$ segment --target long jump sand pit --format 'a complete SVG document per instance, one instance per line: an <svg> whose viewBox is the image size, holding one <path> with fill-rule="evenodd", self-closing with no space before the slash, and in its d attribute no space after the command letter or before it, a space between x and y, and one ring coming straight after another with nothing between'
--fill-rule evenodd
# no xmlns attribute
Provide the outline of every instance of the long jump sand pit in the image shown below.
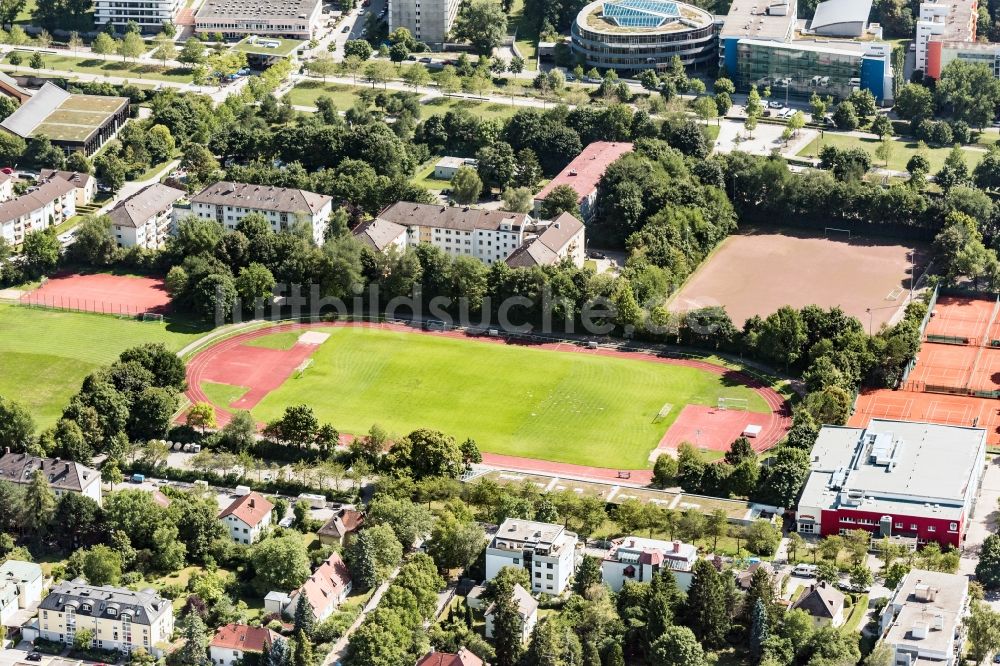
<svg viewBox="0 0 1000 666"><path fill-rule="evenodd" d="M828 239L825 233L790 229L749 229L726 239L685 284L668 306L671 311L680 312L711 306L723 306L738 328L752 315L765 316L786 305L798 308L813 304L826 308L838 306L867 325L871 308L871 323L874 329L894 320L906 301L912 272L918 277L922 272L927 253L924 245L915 242L881 238L861 238L832 231ZM914 272L910 254L914 250Z"/></svg>

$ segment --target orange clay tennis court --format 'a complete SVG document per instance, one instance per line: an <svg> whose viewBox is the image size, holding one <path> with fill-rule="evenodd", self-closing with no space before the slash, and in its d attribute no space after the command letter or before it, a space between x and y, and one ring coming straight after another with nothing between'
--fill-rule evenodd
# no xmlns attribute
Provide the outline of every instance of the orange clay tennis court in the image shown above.
<svg viewBox="0 0 1000 666"><path fill-rule="evenodd" d="M977 426L987 429L989 446L1000 446L1000 399L975 396L974 392L1000 391L1000 349L992 346L992 341L1000 338L1000 304L997 300L941 296L933 309L914 368L899 391L885 389L866 391L859 395L850 425L864 426L873 418L903 419L961 426Z"/></svg>

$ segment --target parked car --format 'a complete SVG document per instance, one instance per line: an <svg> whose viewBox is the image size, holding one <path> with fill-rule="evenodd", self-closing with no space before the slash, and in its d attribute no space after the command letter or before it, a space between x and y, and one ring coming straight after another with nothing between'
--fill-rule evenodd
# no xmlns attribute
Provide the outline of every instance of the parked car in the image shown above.
<svg viewBox="0 0 1000 666"><path fill-rule="evenodd" d="M591 251L590 254L590 258L595 259L605 259L607 258L605 253L598 251Z"/></svg>
<svg viewBox="0 0 1000 666"><path fill-rule="evenodd" d="M568 81L575 81L576 79L575 75L570 72L566 72L565 75L565 80Z"/></svg>
<svg viewBox="0 0 1000 666"><path fill-rule="evenodd" d="M12 175L15 173L14 172L13 168L9 167L5 167L1 169L0 168L0 172L1 172L8 175Z"/></svg>
<svg viewBox="0 0 1000 666"><path fill-rule="evenodd" d="M32 652L25 658L29 661L39 662L42 658L41 654L37 652Z"/></svg>
<svg viewBox="0 0 1000 666"><path fill-rule="evenodd" d="M794 567L791 573L795 576L806 577L812 577L816 572L817 568L815 565L807 564L800 564Z"/></svg>
<svg viewBox="0 0 1000 666"><path fill-rule="evenodd" d="M342 33L347 33L350 31L351 27L350 25L345 25L342 30Z"/></svg>
<svg viewBox="0 0 1000 666"><path fill-rule="evenodd" d="M428 57L421 57L418 62L427 64L432 62L432 58Z"/></svg>

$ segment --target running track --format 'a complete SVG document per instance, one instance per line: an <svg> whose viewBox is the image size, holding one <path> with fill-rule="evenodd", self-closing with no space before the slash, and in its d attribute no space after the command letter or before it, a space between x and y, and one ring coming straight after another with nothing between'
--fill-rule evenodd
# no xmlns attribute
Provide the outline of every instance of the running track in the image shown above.
<svg viewBox="0 0 1000 666"><path fill-rule="evenodd" d="M730 378L742 382L759 394L771 410L757 439L756 450L766 450L781 441L791 427L791 409L785 398L750 375L704 361L682 358L669 358L641 352L632 352L601 348L593 350L570 343L543 343L533 347L568 353L597 354L691 367L719 375L727 374ZM339 326L361 326L402 332L470 339L460 331L429 332L403 325L360 322L352 323L289 324L255 330L228 338L198 353L187 365L187 397L191 403L210 401L200 387L207 369L223 352L229 352L255 338L286 331ZM483 452L483 463L517 471L540 472L552 475L619 481L619 469L599 468ZM630 470L629 484L648 484L652 477L652 470ZM229 413L216 405L217 419L220 427L229 421ZM508 344L505 338L477 338L484 343ZM276 376L272 390L284 382L287 377ZM268 393L258 391L256 386L249 388L261 398Z"/></svg>

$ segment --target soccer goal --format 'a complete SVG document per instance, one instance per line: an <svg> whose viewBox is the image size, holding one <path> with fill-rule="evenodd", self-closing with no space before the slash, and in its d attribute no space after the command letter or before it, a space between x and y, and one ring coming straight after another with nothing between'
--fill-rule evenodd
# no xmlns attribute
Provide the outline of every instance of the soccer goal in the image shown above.
<svg viewBox="0 0 1000 666"><path fill-rule="evenodd" d="M141 321L154 321L161 322L164 320L164 316L162 314L150 312L143 312L141 316Z"/></svg>
<svg viewBox="0 0 1000 666"><path fill-rule="evenodd" d="M295 368L294 374L295 378L300 378L313 363L313 359L311 358L306 359Z"/></svg>
<svg viewBox="0 0 1000 666"><path fill-rule="evenodd" d="M662 422L668 415L672 409L673 405L670 403L665 403L654 418L652 423L656 424Z"/></svg>
<svg viewBox="0 0 1000 666"><path fill-rule="evenodd" d="M852 234L850 230L841 228L825 227L825 236L829 239L842 239L851 240Z"/></svg>
<svg viewBox="0 0 1000 666"><path fill-rule="evenodd" d="M735 410L748 411L748 399L744 398L732 398L720 397L718 400L718 410Z"/></svg>

